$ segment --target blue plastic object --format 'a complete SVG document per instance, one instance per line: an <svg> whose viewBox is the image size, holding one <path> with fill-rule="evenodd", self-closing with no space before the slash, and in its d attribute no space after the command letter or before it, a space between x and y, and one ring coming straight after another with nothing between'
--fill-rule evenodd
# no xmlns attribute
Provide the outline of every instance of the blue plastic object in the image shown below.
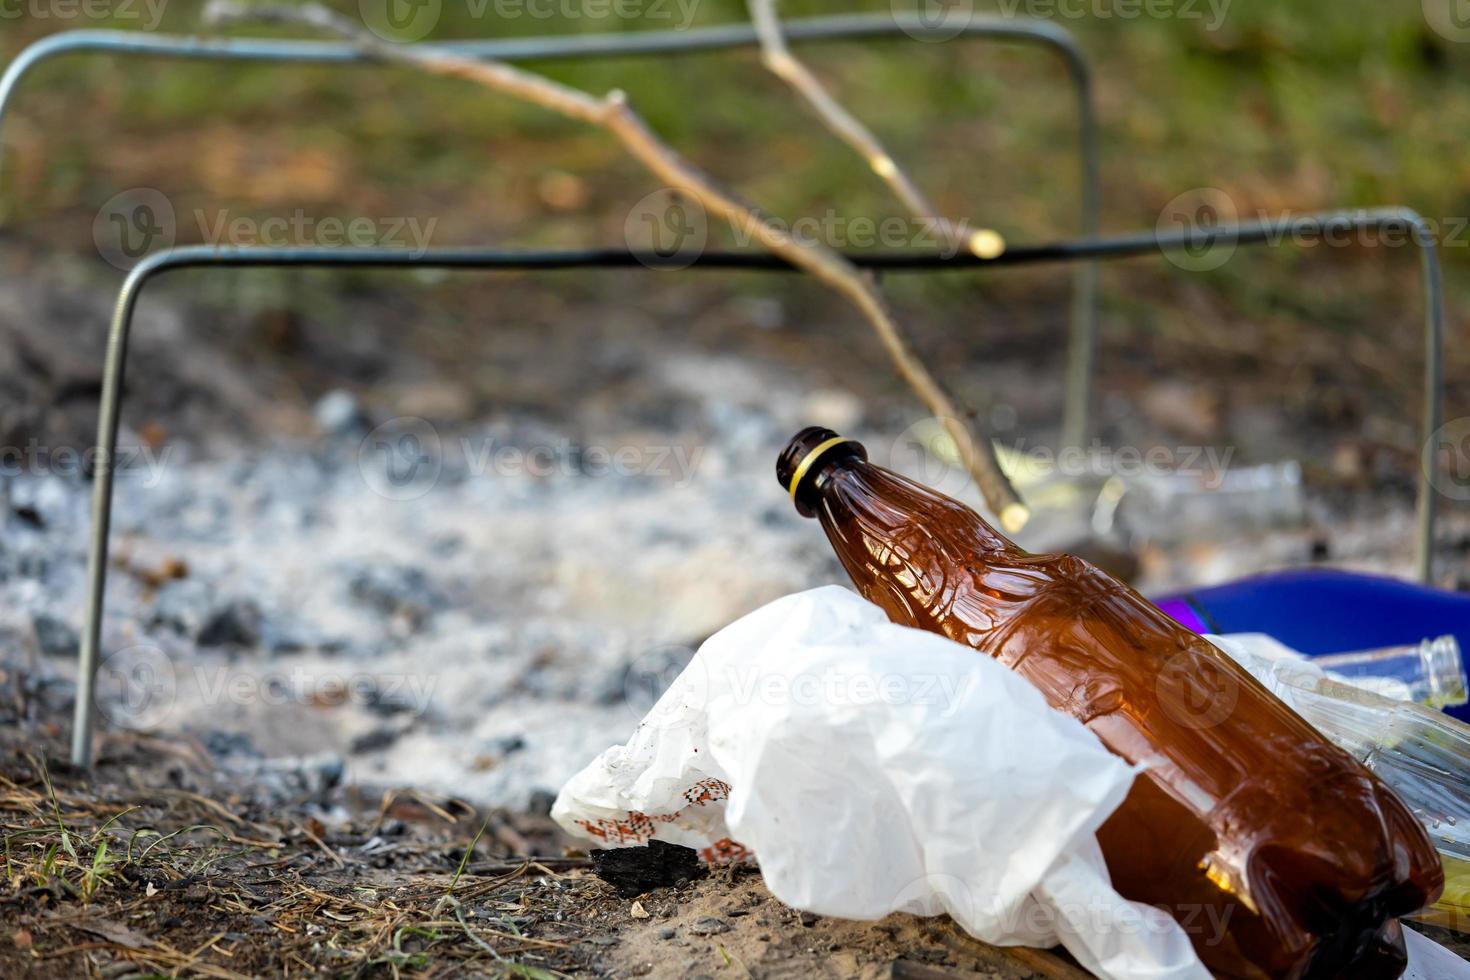
<svg viewBox="0 0 1470 980"><path fill-rule="evenodd" d="M1401 580L1329 569L1302 569L1272 573L1155 599L1161 610L1198 633L1262 632L1309 656L1417 643L1423 639L1448 634L1456 636L1462 651L1470 650L1470 594L1451 592ZM1470 706L1458 706L1447 711L1462 720L1470 721Z"/></svg>

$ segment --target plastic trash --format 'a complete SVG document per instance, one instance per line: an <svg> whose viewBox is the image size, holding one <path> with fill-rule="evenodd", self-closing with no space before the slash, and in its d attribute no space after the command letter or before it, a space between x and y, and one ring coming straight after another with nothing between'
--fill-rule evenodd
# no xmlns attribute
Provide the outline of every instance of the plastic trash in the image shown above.
<svg viewBox="0 0 1470 980"><path fill-rule="evenodd" d="M1394 699L1412 701L1434 708L1458 707L1466 704L1468 681L1464 662L1458 643L1453 635L1444 635L1414 644L1320 656L1314 659L1317 665L1352 684L1372 690Z"/></svg>
<svg viewBox="0 0 1470 980"><path fill-rule="evenodd" d="M1136 774L1079 722L1050 708L1033 686L1000 664L936 634L892 624L880 608L837 586L777 599L712 636L625 743L609 749L566 784L551 812L561 826L604 847L633 846L655 839L696 847L711 861L755 854L770 892L794 908L847 919L874 920L899 911L922 915L948 914L970 934L991 944L1045 947L1061 943L1086 967L1105 979L1188 980L1207 977L1182 926L1161 910L1123 899L1112 887L1094 832L1122 801ZM1223 929L1224 923L1197 922L1193 929Z"/></svg>
<svg viewBox="0 0 1470 980"><path fill-rule="evenodd" d="M1409 929L1405 929L1406 948L1409 959L1408 968L1399 980L1470 980L1470 963L1431 940Z"/></svg>
<svg viewBox="0 0 1470 980"><path fill-rule="evenodd" d="M1310 660L1262 633L1206 637L1227 653L1273 693L1336 744L1373 771L1402 798L1425 827L1441 858L1446 881L1442 897L1414 918L1462 931L1470 931L1470 792L1466 792L1470 769L1470 727L1443 713L1406 699L1394 699L1358 685L1359 678L1337 678L1320 668L1321 660Z"/></svg>
<svg viewBox="0 0 1470 980"><path fill-rule="evenodd" d="M1040 690L1048 704L1084 723L1114 754L1142 767L1132 791L1096 834L1118 894L1170 912L1183 923L1203 909L1230 925L1218 938L1193 937L1198 956L1215 975L1239 979L1398 975L1407 959L1395 919L1429 904L1443 889L1442 865L1424 828L1385 785L1255 683L1222 652L1173 621L1112 575L1074 554L1030 554L962 503L870 461L861 443L811 425L794 436L776 460L776 478L799 514L813 518L860 594L882 608L893 621L946 636L1014 670Z"/></svg>
<svg viewBox="0 0 1470 980"><path fill-rule="evenodd" d="M1395 646L1445 634L1454 634L1462 651L1470 648L1470 593L1448 591L1397 579L1324 568L1305 568L1265 574L1169 596L1151 598L1167 614L1195 632L1222 634L1265 632L1307 656ZM1470 721L1470 705L1445 709L1463 721Z"/></svg>

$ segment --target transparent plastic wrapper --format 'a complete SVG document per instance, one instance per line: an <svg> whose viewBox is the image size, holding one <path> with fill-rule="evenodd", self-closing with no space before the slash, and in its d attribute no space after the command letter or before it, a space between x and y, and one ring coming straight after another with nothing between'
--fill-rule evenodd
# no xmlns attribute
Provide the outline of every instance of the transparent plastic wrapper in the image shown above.
<svg viewBox="0 0 1470 980"><path fill-rule="evenodd" d="M1405 929L1405 935L1409 964L1401 980L1470 980L1470 963L1440 945L1410 929Z"/></svg>
<svg viewBox="0 0 1470 980"><path fill-rule="evenodd" d="M1111 884L1094 832L1125 798L1136 773L1077 721L1050 708L1035 688L1005 667L938 635L892 624L880 608L839 587L828 587L771 602L711 637L626 743L611 748L565 785L552 814L565 829L605 847L642 845L653 838L698 848L711 860L755 854L771 893L790 906L824 915L871 921L899 911L922 915L948 914L971 935L996 945L1064 946L1101 978L1165 980L1208 978L1183 927L1158 909L1121 898ZM1199 922L1198 929L1223 928L1221 923Z"/></svg>
<svg viewBox="0 0 1470 980"><path fill-rule="evenodd" d="M1356 685L1360 678L1340 679L1263 633L1207 637L1330 740L1363 763L1400 796L1427 829L1444 865L1446 884L1440 899L1415 918L1463 931L1470 931L1470 737L1470 727L1443 713L1407 700L1396 700Z"/></svg>

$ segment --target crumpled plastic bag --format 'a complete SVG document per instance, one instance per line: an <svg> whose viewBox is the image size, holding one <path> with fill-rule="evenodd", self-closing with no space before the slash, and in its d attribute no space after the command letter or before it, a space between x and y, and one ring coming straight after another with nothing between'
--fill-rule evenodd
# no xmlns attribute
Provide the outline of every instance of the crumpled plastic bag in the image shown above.
<svg viewBox="0 0 1470 980"><path fill-rule="evenodd" d="M1136 773L1077 721L1050 708L1035 688L1000 664L938 635L892 624L877 606L835 585L783 598L747 615L708 639L625 745L611 747L566 784L551 812L561 826L604 847L643 845L651 838L698 848L708 861L756 856L769 891L789 906L827 916L873 921L898 910L924 916L947 913L970 934L991 944L1047 947L1061 942L1096 975L1121 980L1207 980L1181 926L1158 909L1123 899L1112 888L1094 832L1122 801Z"/></svg>

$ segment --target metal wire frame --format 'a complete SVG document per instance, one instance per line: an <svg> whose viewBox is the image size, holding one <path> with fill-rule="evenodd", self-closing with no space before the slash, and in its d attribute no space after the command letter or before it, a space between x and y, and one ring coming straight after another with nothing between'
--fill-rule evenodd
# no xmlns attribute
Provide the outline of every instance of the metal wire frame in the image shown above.
<svg viewBox="0 0 1470 980"><path fill-rule="evenodd" d="M666 257L620 249L557 251L513 251L475 248L435 249L420 253L388 248L258 247L226 248L187 246L158 252L142 260L129 274L119 294L109 332L100 405L88 561L85 631L82 638L72 749L73 763L85 767L91 765L95 707L95 680L99 662L121 397L133 317L143 288L162 273L184 268L315 267L541 270L581 268L669 268L686 265L687 256ZM874 271L913 272L1124 258L1225 244L1256 245L1320 238L1351 230L1401 228L1421 250L1425 355L1421 429L1425 440L1439 427L1443 308L1438 253L1428 224L1413 210L1391 209L1340 211L1221 226L1206 232L1187 230L1100 237L1013 248L997 258L983 259L965 253L946 257L933 253L853 254L854 263ZM1438 455L1431 454L1421 470L1417 502L1417 560L1420 577L1428 581L1432 568ZM695 259L692 268L739 270L797 271L781 258L759 253L708 252Z"/></svg>
<svg viewBox="0 0 1470 980"><path fill-rule="evenodd" d="M1068 31L1045 20L974 16L964 25L937 25L914 13L792 19L782 25L792 44L862 39L946 39L960 37L1032 43L1051 48L1064 62L1077 99L1080 170L1080 236L1095 238L1099 228L1100 189L1099 137L1090 70L1081 49ZM234 61L365 64L373 61L352 44L339 42L150 35L139 32L88 30L52 34L26 47L0 76L0 155L4 148L3 124L21 80L36 65L63 54L83 52ZM758 46L759 40L750 23L676 31L648 31L557 37L434 42L438 47L475 57L514 61L560 60L707 51ZM1082 445L1087 433L1097 340L1097 283L1094 263L1078 263L1073 282L1066 394L1062 432L1063 445Z"/></svg>

